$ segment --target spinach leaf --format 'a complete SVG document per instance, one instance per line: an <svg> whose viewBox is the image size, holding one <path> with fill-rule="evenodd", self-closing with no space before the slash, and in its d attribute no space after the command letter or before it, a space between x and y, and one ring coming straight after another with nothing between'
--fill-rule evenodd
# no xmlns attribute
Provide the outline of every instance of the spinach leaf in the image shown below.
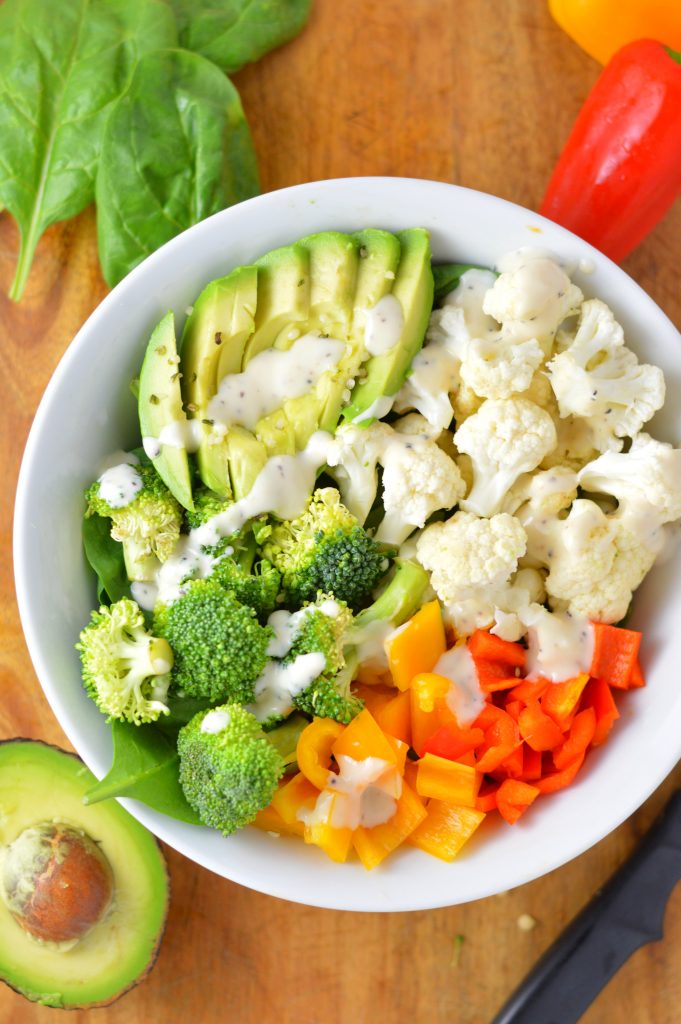
<svg viewBox="0 0 681 1024"><path fill-rule="evenodd" d="M111 537L111 520L98 516L84 517L82 528L83 543L86 557L97 578L97 596L100 603L113 603L124 597L130 597L130 586L125 567L122 544Z"/></svg>
<svg viewBox="0 0 681 1024"><path fill-rule="evenodd" d="M174 744L166 738L152 725L135 726L129 723L113 720L112 725L114 748L113 763L107 775L88 791L84 799L86 804L93 804L112 797L124 796L136 799L157 810L175 819L193 824L200 824L200 818L187 802L179 782L178 771L179 758Z"/></svg>
<svg viewBox="0 0 681 1024"><path fill-rule="evenodd" d="M451 264L433 265L432 269L434 280L434 305L440 304L448 294L456 288L463 274L467 271L473 269L489 270L490 269L476 265L453 263Z"/></svg>
<svg viewBox="0 0 681 1024"><path fill-rule="evenodd" d="M157 721L156 726L166 735L175 739L181 727L188 723L195 715L211 707L214 703L207 699L188 696L178 696L172 693L167 696L166 703L169 709L169 714L161 716Z"/></svg>
<svg viewBox="0 0 681 1024"><path fill-rule="evenodd" d="M237 90L215 65L198 55L181 50L167 50L144 56L137 66L130 86L111 112L104 135L96 188L99 253L105 279L113 286L148 255L179 232L227 206L257 194L259 187L256 156Z"/></svg>
<svg viewBox="0 0 681 1024"><path fill-rule="evenodd" d="M10 297L17 301L22 295L39 238L50 224L76 215L92 201L103 125L109 108L125 88L138 57L146 51L176 45L176 27L172 12L159 0L29 0L7 0L0 8L0 208L4 206L17 220L22 242Z"/></svg>
<svg viewBox="0 0 681 1024"><path fill-rule="evenodd" d="M301 31L308 19L312 0L171 0L179 24L181 44L211 60L230 75L246 64L257 60L269 51L292 39Z"/></svg>

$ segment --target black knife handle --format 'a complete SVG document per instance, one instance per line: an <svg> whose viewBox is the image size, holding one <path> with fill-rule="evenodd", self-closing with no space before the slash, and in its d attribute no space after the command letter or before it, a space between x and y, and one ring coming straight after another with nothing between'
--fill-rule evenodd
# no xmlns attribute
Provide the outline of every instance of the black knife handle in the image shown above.
<svg viewBox="0 0 681 1024"><path fill-rule="evenodd" d="M677 790L634 853L620 868L551 946L493 1020L491 1024L575 1024L614 974L639 947L662 937L665 908L674 885L681 876L681 790Z"/></svg>

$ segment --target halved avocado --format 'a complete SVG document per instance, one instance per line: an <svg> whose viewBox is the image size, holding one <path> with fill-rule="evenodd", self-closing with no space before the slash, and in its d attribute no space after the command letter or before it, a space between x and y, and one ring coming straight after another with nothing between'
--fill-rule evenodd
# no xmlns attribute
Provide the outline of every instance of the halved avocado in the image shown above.
<svg viewBox="0 0 681 1024"><path fill-rule="evenodd" d="M310 264L309 255L305 248L297 243L271 251L256 261L258 272L258 297L254 332L246 347L242 369L260 352L275 345L280 335L286 336L291 329L306 323L309 314Z"/></svg>
<svg viewBox="0 0 681 1024"><path fill-rule="evenodd" d="M168 312L155 328L149 340L140 373L138 407L141 432L143 440L157 440L165 426L175 423L186 423L187 418L183 408L180 384L179 358L177 352L174 321L174 313ZM188 456L186 448L163 444L159 446L158 454L148 453L158 473L177 500L187 509L194 509Z"/></svg>
<svg viewBox="0 0 681 1024"><path fill-rule="evenodd" d="M405 229L397 235L401 248L401 255L392 291L401 306L404 320L402 333L398 343L386 353L373 356L366 362L366 376L354 389L351 402L343 411L345 420L354 421L373 406L380 398L394 396L401 387L415 355L422 346L433 302L433 279L429 238L428 232L421 228ZM373 417L368 416L360 425L369 425Z"/></svg>
<svg viewBox="0 0 681 1024"><path fill-rule="evenodd" d="M107 1005L145 977L155 963L167 915L169 888L165 861L155 838L114 801L90 806L83 805L83 795L97 781L77 756L37 741L19 739L0 742L0 843L3 853L0 869L0 979L31 1000L51 1007L72 1008ZM92 903L93 887L106 897L94 908L103 913L77 940L63 941L63 937L84 931L82 923L69 922L63 912L64 906L83 908ZM40 864L41 833L52 830L60 840L52 856L63 877L57 880ZM61 904L58 890L52 900L44 886L55 884L69 897ZM73 843L78 857L72 861L65 838ZM49 941L50 935L62 937L59 943ZM72 897L72 888L78 887L77 899Z"/></svg>

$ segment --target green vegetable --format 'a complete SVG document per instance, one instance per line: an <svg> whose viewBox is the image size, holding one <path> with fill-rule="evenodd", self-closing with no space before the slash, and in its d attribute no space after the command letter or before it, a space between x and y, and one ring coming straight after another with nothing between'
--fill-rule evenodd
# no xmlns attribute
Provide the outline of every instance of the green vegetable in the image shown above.
<svg viewBox="0 0 681 1024"><path fill-rule="evenodd" d="M141 488L130 503L119 508L113 507L100 497L100 484L97 480L86 492L87 507L86 516L98 516L111 519L111 535L114 540L122 543L125 566L129 580L146 581L151 579L160 562L165 561L173 551L179 538L182 519L180 506L151 465L139 465L134 467L140 478Z"/></svg>
<svg viewBox="0 0 681 1024"><path fill-rule="evenodd" d="M209 579L190 581L184 594L170 605L157 605L154 614L154 631L169 642L175 658L172 674L173 687L191 696L206 698L215 703L222 701L240 701L247 703L254 699L253 685L263 669L267 659L266 650L272 634L271 629L259 625L254 610L239 603L231 593Z"/></svg>
<svg viewBox="0 0 681 1024"><path fill-rule="evenodd" d="M288 603L295 607L314 599L319 590L345 602L354 610L362 606L379 580L387 571L389 564L384 549L374 542L340 501L340 497L335 488L322 488L313 493L306 509L297 519L275 525L263 549L263 554L282 573L284 594Z"/></svg>
<svg viewBox="0 0 681 1024"><path fill-rule="evenodd" d="M296 766L297 750L297 744L301 734L310 723L308 718L301 714L294 712L284 721L269 729L264 725L268 740L281 755L289 771Z"/></svg>
<svg viewBox="0 0 681 1024"><path fill-rule="evenodd" d="M153 726L147 725L137 727L114 719L112 726L114 753L112 766L106 776L89 790L85 797L85 804L92 804L114 797L125 796L139 800L148 806L178 820L194 824L201 824L198 816L187 802L179 782L179 758L174 745Z"/></svg>
<svg viewBox="0 0 681 1024"><path fill-rule="evenodd" d="M396 560L396 568L394 574L379 597L372 604L357 615L354 620L350 636L360 637L363 630L374 622L381 621L389 622L394 626L399 626L410 618L419 608L429 584L429 575L417 562Z"/></svg>
<svg viewBox="0 0 681 1024"><path fill-rule="evenodd" d="M234 73L246 64L257 60L269 51L293 38L302 30L310 14L311 0L170 0L177 16L182 45L207 57L229 74Z"/></svg>
<svg viewBox="0 0 681 1024"><path fill-rule="evenodd" d="M77 215L92 201L103 125L111 107L126 87L136 60L143 52L176 45L176 29L171 11L158 0L29 0L6 0L0 10L0 203L16 218L22 243L10 297L18 301L23 293L37 243L49 224Z"/></svg>
<svg viewBox="0 0 681 1024"><path fill-rule="evenodd" d="M106 519L86 515L83 520L82 529L83 544L86 557L97 578L97 597L100 604L117 601L122 598L130 596L130 586L126 571L122 545L111 537L110 526Z"/></svg>
<svg viewBox="0 0 681 1024"><path fill-rule="evenodd" d="M238 704L226 704L216 709L198 714L179 732L178 749L180 760L180 782L189 803L198 813L202 822L228 835L251 822L259 812L269 804L285 769L285 760L271 743L255 717ZM225 717L224 725L216 732L201 731L206 715L218 715L222 712Z"/></svg>
<svg viewBox="0 0 681 1024"><path fill-rule="evenodd" d="M103 606L92 612L91 621L80 634L80 642L76 645L81 657L84 687L89 695L103 713L114 719L124 719L137 725L155 720L167 711L165 700L170 680L170 672L173 662L173 653L167 642L149 634L145 628L144 616L135 602L128 598L124 598L109 607Z"/></svg>
<svg viewBox="0 0 681 1024"><path fill-rule="evenodd" d="M105 278L113 286L150 253L189 226L230 205L257 194L259 186L256 158L249 130L236 89L215 66L202 57L182 50L168 50L147 55L139 61L129 88L110 115L104 135L96 187L99 254Z"/></svg>
<svg viewBox="0 0 681 1024"><path fill-rule="evenodd" d="M457 287L463 274L467 271L473 269L487 270L488 269L477 265L453 263L449 264L433 265L432 269L434 281L434 305L440 305L446 296Z"/></svg>
<svg viewBox="0 0 681 1024"><path fill-rule="evenodd" d="M211 574L210 578L226 590L231 591L239 602L253 609L260 620L265 620L276 607L281 581L281 573L266 559L260 560L249 567L242 559L236 559L224 555L216 565Z"/></svg>
<svg viewBox="0 0 681 1024"><path fill-rule="evenodd" d="M350 693L350 685L357 668L357 660L353 652L349 652L347 662L344 648L348 641L348 633L352 620L352 615L347 606L341 605L336 614L329 615L324 612L324 604L330 600L327 595L320 595L315 610L308 612L302 620L290 650L284 660L284 664L292 663L299 656L315 652L323 653L326 662L324 671L304 690L293 698L294 706L310 715L332 718L346 724L363 708L363 702Z"/></svg>

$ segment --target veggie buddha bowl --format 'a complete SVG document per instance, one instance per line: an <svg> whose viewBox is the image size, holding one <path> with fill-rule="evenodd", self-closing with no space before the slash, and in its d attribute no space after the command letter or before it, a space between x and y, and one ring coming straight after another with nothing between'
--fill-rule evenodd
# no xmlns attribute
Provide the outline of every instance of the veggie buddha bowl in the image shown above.
<svg viewBox="0 0 681 1024"><path fill-rule="evenodd" d="M681 436L681 386L678 367L679 333L652 300L620 269L581 240L535 214L494 197L448 185L416 180L367 178L323 182L296 187L256 198L213 217L174 239L132 272L98 307L67 350L48 387L31 431L21 470L15 514L15 565L17 592L24 631L38 676L54 711L72 743L100 780L108 773L112 758L111 727L83 686L78 653L74 646L97 600L94 577L84 557L82 544L83 494L100 472L97 501L106 499L113 507L112 492L121 495L147 472L138 462L152 461L165 481L169 482L157 463L162 449L176 453L182 449L177 440L163 446L155 444L165 426L157 419L153 400L141 427L145 451L131 461L122 455L140 447L140 428L136 401L128 386L139 374L147 343L153 332L156 348L171 353L175 338L167 312L173 310L178 337L196 299L208 283L240 267L248 268L266 253L322 232L360 232L369 226L397 234L415 226L428 232L434 264L464 264L482 268L496 268L507 254L531 247L537 260L549 254L558 265L570 268L571 286L583 292L570 293L576 304L593 297L608 305L623 328L627 346L642 362L661 368L666 379L667 403L651 420L652 413L661 405L658 381L648 380L624 400L625 414L639 404L640 392L656 393L642 417L643 429L662 441L677 444ZM403 911L456 904L504 891L551 871L596 843L634 811L671 770L681 754L681 735L677 723L681 705L675 670L681 650L676 625L681 607L678 587L679 555L672 548L637 589L626 624L629 631L642 631L641 663L647 683L646 687L630 687L641 669L631 651L624 681L628 689L616 695L619 716L608 743L592 749L572 784L533 805L512 829L497 813L484 816L474 810L476 798L466 804L477 814L475 834L451 863L426 855L427 844L403 846L371 872L356 858L335 864L313 843L304 844L299 838L277 834L277 816L262 819L263 828L246 827L227 837L215 829L196 824L196 807L178 810L184 798L180 789L156 784L156 792L165 792L167 814L149 808L139 800L125 799L125 790L105 782L99 798L109 792L123 796L124 805L160 838L190 858L221 875L263 892L303 903L331 908L367 911ZM484 487L465 479L467 471L463 462L454 493L440 502L449 518L460 500L464 524L474 532L466 540L462 534L453 546L483 552L483 541L476 548L475 523L495 521L491 516L506 516L515 523L514 515L502 511L503 493L496 493L494 484ZM449 585L446 569L451 563L451 551L421 542L399 551L401 563L428 569L435 593L422 590L419 602L424 608L437 608L435 600ZM229 712L207 710L204 703L202 715L180 733L180 752L186 766L185 782L195 750L208 749L229 724ZM393 395L392 381L372 392L370 385L374 378L369 368L350 395L342 390L335 397L346 409L355 406L350 422L362 424L362 417L382 419L390 406L380 405L383 392ZM381 561L370 543L365 550L363 573L375 566L377 576L388 574L382 583L390 585L389 566L405 537L405 521L388 521L377 530L371 544L385 541ZM483 642L507 644L509 673L525 674L512 663L519 650L513 630L526 612L495 608L495 633L482 632ZM160 672L167 669L168 644L175 652L176 665L181 642L176 613L172 623L173 595L165 592L168 607L161 616L154 613L154 627L161 635L154 656ZM567 738L577 751L580 738L566 721L559 749L552 747L555 764L548 773L552 780L562 764L575 764ZM136 556L126 552L126 572L134 582L132 594L142 607L155 604L145 573L131 568ZM275 565L286 545L270 522L258 540ZM437 674L438 665L419 661L419 641L399 645L408 665L415 652L414 671ZM481 622L473 621L464 631L460 606L453 614L446 646L451 646L455 636L474 632ZM522 547L511 526L501 545L515 568ZM533 780L545 775L550 741L536 741L533 758L539 766ZM119 714L97 689L97 673L91 660L90 694L107 714ZM603 709L594 696L588 706L572 704L572 713L583 707L587 725L603 718ZM319 719L348 734L351 727L333 720L333 715L348 722L355 709L324 711L332 717ZM215 545L219 536L210 534L216 522L210 517L198 521L202 551L209 540ZM156 753L152 760L152 790L164 771L178 771L171 766L164 768L164 754ZM380 358L389 347L375 323L372 357ZM472 451L473 428L469 426L459 435L458 454ZM464 730L473 724L472 709L458 706L455 719ZM443 379L440 390L430 380L430 395L440 407L451 382ZM367 679L359 679L367 705L382 720ZM354 749L340 737L324 740L336 743L337 764ZM413 784L426 800L435 795L425 774ZM148 692L146 705L163 704L167 695L162 686ZM579 481L582 509L595 485L585 476ZM486 774L481 798L494 801L495 778ZM507 399L486 396L483 383L476 394L487 397L487 409L496 410ZM318 330L317 337L329 333L331 343L318 359L334 360L333 331ZM175 465L173 493L182 500L182 467ZM324 613L332 618L340 616L339 605L326 595ZM503 699L488 696L488 704L509 709L509 686ZM301 607L307 594L301 592L292 606L291 587L282 607ZM460 428L480 414L477 408L464 415L459 409ZM617 620L620 598L611 600L608 622ZM255 503L248 514L254 516L275 508L275 501L260 509ZM404 614L393 635L409 636ZM143 370L139 389L155 397ZM332 466L325 450L325 458L317 455L311 479L322 463ZM434 757L447 757L447 750L437 745L428 747ZM575 396L569 385L561 391L566 407ZM483 571L499 553L498 549L481 558ZM480 760L494 745L488 735L486 749L478 748L475 755ZM185 790L197 807L200 803L190 781ZM613 515L615 503L598 509L596 515ZM280 518L293 520L301 510L291 507ZM400 299L405 322L409 320L409 300ZM95 521L110 523L100 508L94 509ZM457 659L467 649L460 646L444 656ZM571 342L564 340L554 348L554 355L569 348ZM234 527L230 511L223 535L230 535ZM275 637L280 644L284 633L290 628L280 624ZM505 816L509 821L520 808L512 803ZM303 354L297 368L301 372L311 364ZM541 431L534 422L526 431L539 438ZM565 316L576 314L568 294ZM106 476L105 466L117 466L118 475ZM404 410L422 409L414 397ZM641 429L640 424L627 435L626 424L618 434L623 438ZM204 809L198 816L208 821L213 811ZM384 306L385 319L389 321L395 310ZM574 674L574 658L562 678ZM516 481L507 479L501 491L508 491ZM252 483L242 483L242 494L248 494ZM366 865L372 860L355 845ZM166 572L164 580L172 588L172 573ZM272 362L266 371L275 376L278 371ZM174 746L167 743L168 758L174 757ZM535 369L542 364L542 353L536 354ZM282 491L279 487L277 511L281 512ZM384 275L389 282L395 280L394 270ZM239 724L241 712L232 714L233 723ZM145 796L137 778L136 795ZM356 595L359 608L369 602ZM398 469L395 475L398 485L404 474ZM493 661L497 647L485 655ZM384 786L384 803L392 798ZM411 324L416 334L426 327ZM411 519L412 526L422 526L417 517ZM421 771L411 760L410 772ZM328 411L330 399L327 394L323 409ZM602 643L599 657L608 658ZM403 254L410 247L405 239L402 244ZM204 459L202 475L210 472ZM581 318L587 320L587 310L582 307ZM184 339L181 358L187 359ZM555 439L549 441L546 448L555 448ZM122 457L111 462L112 451ZM523 703L515 700L517 715ZM495 694L497 680L488 687ZM421 707L428 708L427 692ZM515 627L509 620L517 611ZM454 673L465 674L460 664ZM524 714L532 703L527 697ZM561 385L554 387L559 400ZM172 430L179 430L174 416ZM199 592L191 583L191 595ZM363 819L368 833L371 823ZM283 608L274 615L287 615ZM531 598L537 608L537 594ZM489 756L486 763L494 772ZM495 429L496 413L490 428Z"/></svg>

